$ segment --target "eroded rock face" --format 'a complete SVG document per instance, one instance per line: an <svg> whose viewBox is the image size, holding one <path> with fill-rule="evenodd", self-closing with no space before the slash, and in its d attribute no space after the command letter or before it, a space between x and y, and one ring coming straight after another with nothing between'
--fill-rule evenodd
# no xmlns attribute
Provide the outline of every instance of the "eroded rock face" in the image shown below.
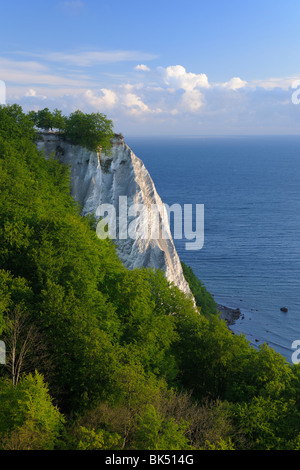
<svg viewBox="0 0 300 470"><path fill-rule="evenodd" d="M172 282L184 292L190 294L190 290L183 274L180 261L174 245L170 231L168 218L154 184L148 172L143 163L124 142L122 137L115 136L110 155L90 151L77 145L72 145L55 134L47 133L42 133L37 145L40 150L44 149L47 156L53 153L64 163L70 165L71 172L72 192L73 198L81 204L83 216L89 213L99 216L99 206L103 204L113 204L118 216L120 196L126 196L127 205L130 213L130 207L135 204L141 204L147 207L154 205L158 208L161 228L168 234L168 238L141 237L121 239L117 237L116 242L119 257L128 269L133 269L137 267L149 267L163 270L168 280ZM145 231L146 227L142 227L142 231Z"/></svg>

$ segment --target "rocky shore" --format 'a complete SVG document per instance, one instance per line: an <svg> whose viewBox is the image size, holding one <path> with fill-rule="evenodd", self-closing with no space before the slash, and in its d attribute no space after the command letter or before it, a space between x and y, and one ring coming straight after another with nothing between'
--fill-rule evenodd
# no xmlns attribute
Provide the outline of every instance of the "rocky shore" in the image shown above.
<svg viewBox="0 0 300 470"><path fill-rule="evenodd" d="M239 319L241 315L241 312L239 308L234 309L229 307L224 306L218 303L217 308L217 309L220 313L219 318L225 320L228 326L232 325L236 322L235 321Z"/></svg>

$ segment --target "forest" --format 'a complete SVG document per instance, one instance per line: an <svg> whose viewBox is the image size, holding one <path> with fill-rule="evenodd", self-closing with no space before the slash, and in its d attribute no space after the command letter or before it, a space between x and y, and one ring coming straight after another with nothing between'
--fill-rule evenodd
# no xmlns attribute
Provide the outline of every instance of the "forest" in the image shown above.
<svg viewBox="0 0 300 470"><path fill-rule="evenodd" d="M234 335L220 319L213 299L189 267L183 265L185 274L196 300L197 308L189 297L167 281L162 271L147 269L128 270L121 264L112 241L97 239L93 217L81 217L81 207L70 196L70 169L54 158L46 158L36 147L37 133L32 113L25 113L19 105L0 106L0 338L6 346L6 364L0 364L0 450L300 450L300 370L264 343L258 350L251 346L243 335ZM111 127L102 135L104 144L110 136Z"/></svg>

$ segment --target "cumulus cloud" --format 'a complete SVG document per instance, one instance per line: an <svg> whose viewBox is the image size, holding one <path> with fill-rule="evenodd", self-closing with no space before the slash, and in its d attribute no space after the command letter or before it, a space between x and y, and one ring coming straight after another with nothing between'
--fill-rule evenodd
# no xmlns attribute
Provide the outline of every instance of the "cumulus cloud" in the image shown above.
<svg viewBox="0 0 300 470"><path fill-rule="evenodd" d="M166 84L176 89L180 88L186 91L191 91L197 88L209 88L208 78L204 73L200 74L191 73L186 71L184 67L180 65L170 66L166 68L160 68L163 78Z"/></svg>
<svg viewBox="0 0 300 470"><path fill-rule="evenodd" d="M248 82L238 77L233 77L233 78L229 80L229 81L222 84L223 87L233 90L237 90L246 86L247 86Z"/></svg>
<svg viewBox="0 0 300 470"><path fill-rule="evenodd" d="M177 132L238 133L248 133L257 129L261 132L271 133L272 123L281 130L280 125L285 125L289 132L293 132L300 127L300 106L295 106L292 101L293 94L297 92L299 77L290 77L251 81L235 76L224 82L211 82L205 73L196 73L189 71L182 65L174 65L152 69L150 73L141 74L138 83L131 67L125 74L116 76L91 72L89 77L80 72L75 74L70 65L90 65L94 61L130 59L135 54L129 51L118 51L102 53L93 51L67 55L58 53L47 54L51 64L36 60L29 61L0 58L1 79L7 81L7 97L9 102L19 102L26 110L45 106L44 101L47 95L47 107L61 109L66 113L81 109L86 112L97 111L107 113L110 118L120 126L119 131L125 133L130 126L133 132L140 130L142 125L147 126L144 131L163 133ZM134 67L136 71L146 72L150 70L142 61ZM59 66L56 71L52 65L55 60Z"/></svg>
<svg viewBox="0 0 300 470"><path fill-rule="evenodd" d="M144 64L141 64L137 65L134 69L137 71L146 71L146 72L150 71L150 68Z"/></svg>
<svg viewBox="0 0 300 470"><path fill-rule="evenodd" d="M195 112L203 106L204 100L204 94L199 90L210 88L207 76L204 74L197 74L189 72L181 65L174 66L170 66L166 68L159 68L160 72L165 83L171 89L168 91L174 92L181 89L183 93L179 103L179 108L178 110ZM175 115L176 110L171 110Z"/></svg>
<svg viewBox="0 0 300 470"><path fill-rule="evenodd" d="M99 91L103 94L101 95L100 95L96 92L91 90L87 90L84 94L85 97L88 103L95 108L107 110L113 108L118 102L118 97L116 93L112 90L103 88Z"/></svg>
<svg viewBox="0 0 300 470"><path fill-rule="evenodd" d="M149 107L144 103L143 102L140 97L135 94L131 93L129 93L123 96L123 104L134 112L138 111L147 112L149 111Z"/></svg>
<svg viewBox="0 0 300 470"><path fill-rule="evenodd" d="M25 97L30 98L42 99L43 100L47 99L47 96L39 93L34 89L32 88L25 93Z"/></svg>
<svg viewBox="0 0 300 470"><path fill-rule="evenodd" d="M161 110L157 108L153 108L144 102L142 97L137 93L139 86L135 89L133 85L126 84L125 86L120 86L114 91L110 89L101 89L102 97L98 93L88 89L84 94L84 98L90 106L96 109L109 110L117 110L122 113L134 116L139 116L161 112Z"/></svg>
<svg viewBox="0 0 300 470"><path fill-rule="evenodd" d="M36 96L36 91L34 89L30 89L29 91L25 93L25 96L30 97Z"/></svg>

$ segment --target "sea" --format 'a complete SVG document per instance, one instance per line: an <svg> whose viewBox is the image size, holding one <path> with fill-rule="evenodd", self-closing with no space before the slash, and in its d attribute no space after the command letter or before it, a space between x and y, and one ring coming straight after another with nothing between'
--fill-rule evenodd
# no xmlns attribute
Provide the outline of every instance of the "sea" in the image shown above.
<svg viewBox="0 0 300 470"><path fill-rule="evenodd" d="M168 205L181 204L204 205L204 246L198 250L186 250L186 239L174 241L180 259L192 268L196 275L214 297L217 303L241 310L241 316L231 328L235 334L244 334L253 347L257 348L265 342L291 362L296 340L300 340L300 136L179 136L139 137L129 136L124 139L136 155L143 161L151 176L162 201ZM285 306L289 312L280 311Z"/></svg>

